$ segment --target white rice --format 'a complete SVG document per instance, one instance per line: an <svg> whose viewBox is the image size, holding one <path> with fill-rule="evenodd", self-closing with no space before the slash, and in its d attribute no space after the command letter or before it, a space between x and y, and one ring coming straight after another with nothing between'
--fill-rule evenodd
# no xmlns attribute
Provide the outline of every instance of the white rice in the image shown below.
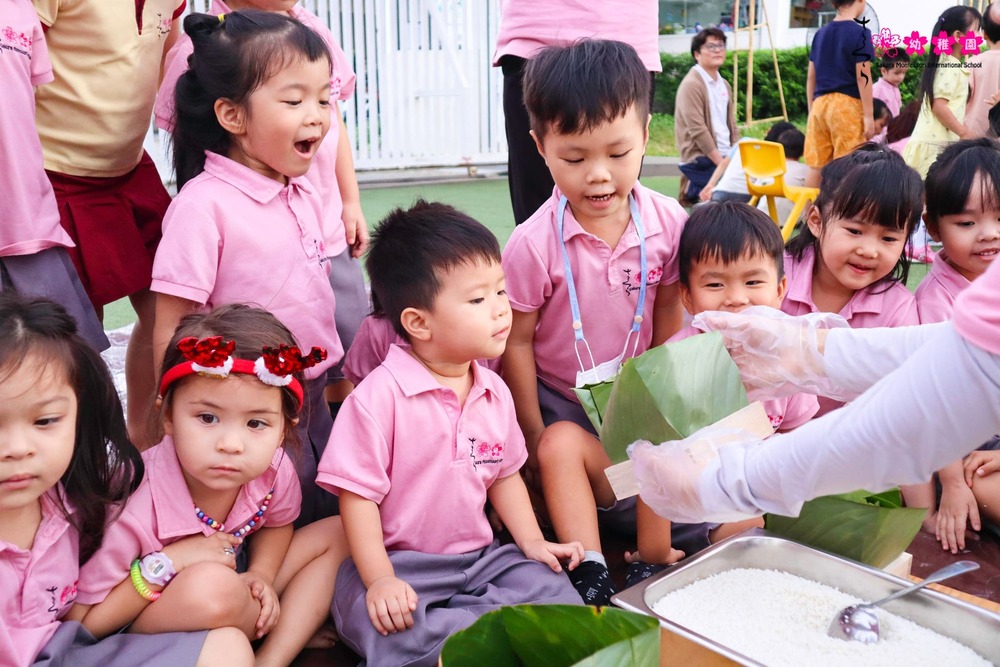
<svg viewBox="0 0 1000 667"><path fill-rule="evenodd" d="M783 572L752 569L734 569L698 581L663 597L652 606L654 613L761 663L776 666L862 665L866 667L910 665L947 665L951 667L991 664L966 646L903 618L877 609L882 638L875 645L827 637L829 624L840 609L862 601L829 586Z"/></svg>

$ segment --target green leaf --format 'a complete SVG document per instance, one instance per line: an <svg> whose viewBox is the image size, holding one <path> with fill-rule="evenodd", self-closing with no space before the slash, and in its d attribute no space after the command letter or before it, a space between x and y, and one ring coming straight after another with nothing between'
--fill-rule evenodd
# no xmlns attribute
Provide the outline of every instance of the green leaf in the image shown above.
<svg viewBox="0 0 1000 667"><path fill-rule="evenodd" d="M602 442L613 464L627 460L626 448L634 441L644 439L654 443L680 439L747 406L748 402L738 369L727 352L718 333L709 333L690 337L681 341L656 347L638 357L627 361L614 382L600 431Z"/></svg>
<svg viewBox="0 0 1000 667"><path fill-rule="evenodd" d="M895 493L871 494L864 490L849 494L821 497L805 503L799 516L794 518L771 514L765 515L765 528L773 533L813 547L880 568L889 564L907 548L920 529L926 510L921 508L902 508L893 504L899 496L898 489Z"/></svg>
<svg viewBox="0 0 1000 667"><path fill-rule="evenodd" d="M600 432L605 411L610 397L613 384L613 380L596 384L586 385L581 388L574 388L573 390L579 400L595 429Z"/></svg>
<svg viewBox="0 0 1000 667"><path fill-rule="evenodd" d="M526 667L569 667L573 665L593 666L614 664L652 667L659 664L659 623L652 617L607 607L599 609L585 606L561 605L521 605L502 608L484 615L471 626L446 640L441 660L445 667L521 666Z"/></svg>

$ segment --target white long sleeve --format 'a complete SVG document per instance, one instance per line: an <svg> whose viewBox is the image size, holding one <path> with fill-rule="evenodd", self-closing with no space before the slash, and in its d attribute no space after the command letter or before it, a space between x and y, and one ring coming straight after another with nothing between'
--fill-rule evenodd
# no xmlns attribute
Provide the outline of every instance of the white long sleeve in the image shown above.
<svg viewBox="0 0 1000 667"><path fill-rule="evenodd" d="M867 338L864 349L855 344L857 331L835 343L836 355L850 365L837 373L858 373L857 386L873 381L878 374L912 353L898 369L885 376L854 402L788 434L776 435L764 443L731 445L720 448L719 455L703 472L697 484L706 516L771 512L797 516L803 502L818 496L851 491L862 488L877 492L896 485L926 481L936 470L970 452L1000 430L1000 356L974 346L956 334L949 323L913 329L902 336L877 333ZM930 330L930 339L921 344L919 329Z"/></svg>

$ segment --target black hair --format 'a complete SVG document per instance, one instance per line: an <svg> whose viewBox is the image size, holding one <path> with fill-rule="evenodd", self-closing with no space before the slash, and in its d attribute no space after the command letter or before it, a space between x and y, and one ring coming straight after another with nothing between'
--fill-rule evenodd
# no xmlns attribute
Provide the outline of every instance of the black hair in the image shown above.
<svg viewBox="0 0 1000 667"><path fill-rule="evenodd" d="M802 157L804 150L805 135L801 131L794 127L785 131L780 134L776 141L783 146L786 159L798 160Z"/></svg>
<svg viewBox="0 0 1000 667"><path fill-rule="evenodd" d="M0 380L4 381L30 360L56 372L72 387L78 404L73 452L68 466L59 479L65 492L65 504L61 495L56 494L54 499L79 535L79 563L84 564L102 544L106 525L118 515L125 501L140 484L144 469L140 454L129 439L120 400L110 373L102 358L79 336L76 322L62 306L45 299L21 296L13 292L5 292L0 294Z"/></svg>
<svg viewBox="0 0 1000 667"><path fill-rule="evenodd" d="M303 57L310 63L324 58L330 61L329 49L319 35L296 20L281 14L256 10L239 10L220 17L204 14L191 14L184 19L184 31L190 37L194 50L188 61L188 69L179 77L175 89L175 127L173 135L174 164L178 188L203 171L206 150L226 156L230 147L230 135L218 121L214 105L218 99L225 99L237 105L245 105L253 92L278 72Z"/></svg>
<svg viewBox="0 0 1000 667"><path fill-rule="evenodd" d="M877 98L873 98L873 119L877 120L885 118L887 122L891 120L893 116L890 110L885 102Z"/></svg>
<svg viewBox="0 0 1000 667"><path fill-rule="evenodd" d="M903 107L898 115L891 119L887 125L886 143L890 144L912 135L918 117L920 112L920 104L919 100L913 100Z"/></svg>
<svg viewBox="0 0 1000 667"><path fill-rule="evenodd" d="M584 39L568 46L544 48L529 59L523 74L523 100L529 115L531 128L541 141L550 129L562 134L573 134L588 131L624 116L633 107L644 128L649 114L650 75L633 47L618 41Z"/></svg>
<svg viewBox="0 0 1000 667"><path fill-rule="evenodd" d="M839 9L843 7L849 6L855 3L858 0L831 0L831 3L834 9Z"/></svg>
<svg viewBox="0 0 1000 667"><path fill-rule="evenodd" d="M694 208L682 232L679 243L679 277L681 284L688 286L693 265L704 260L717 260L728 266L744 257L762 256L774 260L779 281L784 274L783 254L784 245L780 229L769 216L759 209L740 202L727 201L723 202L711 202Z"/></svg>
<svg viewBox="0 0 1000 667"><path fill-rule="evenodd" d="M994 43L1000 41L1000 23L994 20L993 11L1000 11L1000 6L996 7L991 3L982 15L981 26L984 35L989 42Z"/></svg>
<svg viewBox="0 0 1000 667"><path fill-rule="evenodd" d="M243 304L230 304L218 307L207 313L191 313L181 319L166 349L158 378L162 377L171 367L187 361L177 347L179 340L187 337L204 338L219 336L236 343L232 357L254 361L259 358L264 346L276 348L282 345L298 345L289 329L269 311ZM297 456L300 446L295 427L296 418L308 419L309 396L304 397L301 415L297 398L287 387L281 387L282 411L285 429L283 446L287 452ZM185 378L181 378L170 385L162 397L159 414L152 415L156 420L153 433L156 442L162 438L162 417L170 408L172 395L178 386L185 382ZM308 390L301 372L294 375L302 386L304 391Z"/></svg>
<svg viewBox="0 0 1000 667"><path fill-rule="evenodd" d="M715 37L725 45L727 40L726 35L720 28L706 28L695 34L692 39L690 52L693 58L697 52L698 53L708 40L709 37Z"/></svg>
<svg viewBox="0 0 1000 667"><path fill-rule="evenodd" d="M969 30L974 23L981 23L982 18L978 10L970 6L958 5L946 9L938 18L930 34L936 36L943 31L947 36L956 31L964 32ZM917 98L921 104L925 103L930 107L933 100L933 84L941 57L932 48L927 55L922 74Z"/></svg>
<svg viewBox="0 0 1000 667"><path fill-rule="evenodd" d="M880 58L879 66L887 70L890 70L897 66L904 67L908 67L911 60L909 55L904 48L895 48L883 53Z"/></svg>
<svg viewBox="0 0 1000 667"><path fill-rule="evenodd" d="M829 162L821 171L821 189L814 205L820 213L823 229L833 219L848 219L904 232L907 246L911 234L922 213L923 203L923 185L918 173L906 164L899 154L878 143L866 142L847 155ZM804 224L799 234L787 243L786 250L798 262L810 248L819 256L819 239ZM910 267L909 255L904 251L891 272L879 281L888 290L895 281L906 283Z"/></svg>
<svg viewBox="0 0 1000 667"><path fill-rule="evenodd" d="M958 141L948 146L929 168L925 183L925 223L928 229L937 234L941 216L957 214L965 210L977 175L981 179L979 184L981 200L985 210L1000 210L1000 143L990 137Z"/></svg>
<svg viewBox="0 0 1000 667"><path fill-rule="evenodd" d="M999 103L992 106L988 114L989 127L991 135L995 138L1000 137L1000 103Z"/></svg>
<svg viewBox="0 0 1000 667"><path fill-rule="evenodd" d="M374 315L388 318L396 332L406 341L409 337L401 322L401 313L408 308L431 309L441 288L440 275L460 265L478 262L490 264L502 262L499 242L490 230L469 216L446 204L419 200L409 209L396 208L380 221L373 233L364 264L370 278Z"/></svg>
<svg viewBox="0 0 1000 667"><path fill-rule="evenodd" d="M781 134L787 130L796 129L796 126L790 122L786 121L780 121L771 126L763 140L768 141L776 142Z"/></svg>

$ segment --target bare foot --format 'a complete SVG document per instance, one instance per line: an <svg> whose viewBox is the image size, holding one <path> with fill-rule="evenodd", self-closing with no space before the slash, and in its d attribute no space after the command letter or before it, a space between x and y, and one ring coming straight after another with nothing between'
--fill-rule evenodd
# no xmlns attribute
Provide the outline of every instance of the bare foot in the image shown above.
<svg viewBox="0 0 1000 667"><path fill-rule="evenodd" d="M310 639L304 648L311 649L326 649L331 648L336 645L337 641L339 640L339 636L333 624L330 621L322 626Z"/></svg>

